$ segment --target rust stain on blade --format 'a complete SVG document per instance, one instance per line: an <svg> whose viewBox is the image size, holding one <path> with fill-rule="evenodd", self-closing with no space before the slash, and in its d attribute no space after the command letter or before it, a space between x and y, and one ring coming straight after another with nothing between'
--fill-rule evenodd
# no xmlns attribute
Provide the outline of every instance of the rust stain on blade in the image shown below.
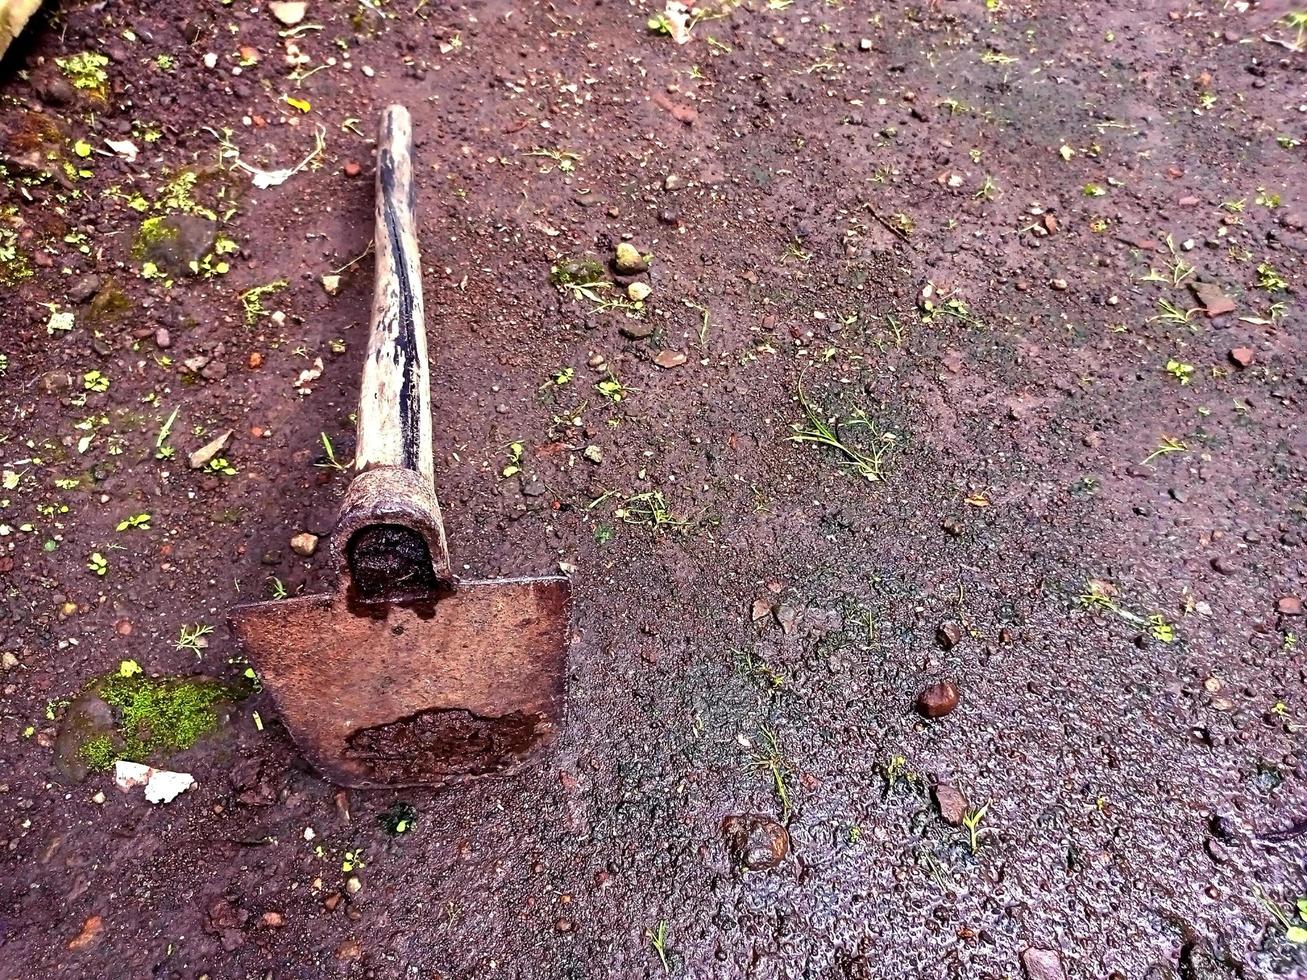
<svg viewBox="0 0 1307 980"><path fill-rule="evenodd" d="M494 581L461 581L444 588L432 600L380 605L354 604L341 595L309 596L237 607L232 613L232 626L270 693L287 727L306 758L337 783L353 787L434 786L518 770L552 740L561 722L570 613L570 585L565 577Z"/></svg>

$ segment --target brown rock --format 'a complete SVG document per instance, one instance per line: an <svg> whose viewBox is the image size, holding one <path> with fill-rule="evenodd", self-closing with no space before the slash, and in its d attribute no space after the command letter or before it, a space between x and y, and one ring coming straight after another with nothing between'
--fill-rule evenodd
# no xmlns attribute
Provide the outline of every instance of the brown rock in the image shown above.
<svg viewBox="0 0 1307 980"><path fill-rule="evenodd" d="M655 325L645 320L628 321L619 327L619 332L627 338L636 340L647 339L652 336L655 331Z"/></svg>
<svg viewBox="0 0 1307 980"><path fill-rule="evenodd" d="M789 853L790 839L785 827L768 815L752 813L726 816L721 825L728 849L734 861L745 869L755 871L772 869L780 864Z"/></svg>
<svg viewBox="0 0 1307 980"><path fill-rule="evenodd" d="M685 353L679 351L663 350L658 353L654 359L654 363L661 368L666 369L670 369L683 365L687 359Z"/></svg>
<svg viewBox="0 0 1307 980"><path fill-rule="evenodd" d="M360 175L362 171L362 167L360 163L354 160L348 160L344 165L343 169L345 176L352 178Z"/></svg>
<svg viewBox="0 0 1307 980"><path fill-rule="evenodd" d="M929 685L918 696L916 704L917 710L925 717L934 719L947 715L957 707L960 701L960 692L955 682L950 679Z"/></svg>
<svg viewBox="0 0 1307 980"><path fill-rule="evenodd" d="M940 625L937 630L936 639L942 649L951 650L960 642L964 635L962 628L958 623L949 622Z"/></svg>
<svg viewBox="0 0 1307 980"><path fill-rule="evenodd" d="M1253 349L1246 347L1237 347L1229 350L1229 357L1235 364L1241 368L1246 368L1252 365L1255 355Z"/></svg>
<svg viewBox="0 0 1307 980"><path fill-rule="evenodd" d="M961 826L968 807L968 801L964 794L955 787L945 784L941 784L934 787L933 794L936 805L943 820L951 826Z"/></svg>
<svg viewBox="0 0 1307 980"><path fill-rule="evenodd" d="M1192 282L1189 287L1203 307L1207 316L1213 318L1234 311L1236 307L1234 300L1224 294L1220 288L1214 284L1203 282Z"/></svg>
<svg viewBox="0 0 1307 980"><path fill-rule="evenodd" d="M1066 980L1059 953L1055 951L1031 947L1025 950L1021 956L1022 963L1028 977L1032 980Z"/></svg>
<svg viewBox="0 0 1307 980"><path fill-rule="evenodd" d="M261 919L264 925L270 928L281 928L285 923L284 917L281 913L274 911L269 911L262 914Z"/></svg>
<svg viewBox="0 0 1307 980"><path fill-rule="evenodd" d="M1304 613L1304 607L1301 599L1293 596L1284 596L1276 600L1275 608L1277 613L1283 616L1302 616Z"/></svg>

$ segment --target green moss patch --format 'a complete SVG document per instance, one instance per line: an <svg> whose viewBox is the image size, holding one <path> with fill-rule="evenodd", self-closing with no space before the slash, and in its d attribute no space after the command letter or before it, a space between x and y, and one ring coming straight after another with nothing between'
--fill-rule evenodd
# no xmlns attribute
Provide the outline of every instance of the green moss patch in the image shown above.
<svg viewBox="0 0 1307 980"><path fill-rule="evenodd" d="M95 683L89 691L110 707L113 717L113 732L96 734L85 741L78 750L81 761L91 770L107 769L118 759L141 762L187 749L216 728L224 718L224 707L244 697L246 693L231 685L208 678L151 678L140 676L125 677L114 675Z"/></svg>

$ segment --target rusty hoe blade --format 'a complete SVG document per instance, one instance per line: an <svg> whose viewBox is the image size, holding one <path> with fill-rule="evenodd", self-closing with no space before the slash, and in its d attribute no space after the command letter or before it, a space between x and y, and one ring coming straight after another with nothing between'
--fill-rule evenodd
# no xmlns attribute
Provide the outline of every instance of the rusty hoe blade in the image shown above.
<svg viewBox="0 0 1307 980"><path fill-rule="evenodd" d="M232 626L304 757L333 782L350 787L434 786L520 770L552 741L562 721L571 594L564 576L469 582L453 576L435 490L425 324L416 234L409 113L398 105L385 110L379 142L376 193L376 272L369 343L361 382L355 476L345 496L331 544L338 584L334 593L238 606L231 613Z"/></svg>

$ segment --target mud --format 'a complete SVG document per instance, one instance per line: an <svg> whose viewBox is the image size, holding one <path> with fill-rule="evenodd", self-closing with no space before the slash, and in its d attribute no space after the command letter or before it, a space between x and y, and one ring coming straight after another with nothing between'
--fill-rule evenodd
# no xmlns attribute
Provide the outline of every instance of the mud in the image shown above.
<svg viewBox="0 0 1307 980"><path fill-rule="evenodd" d="M1292 977L1307 974L1307 953L1286 934L1306 885L1302 836L1267 842L1307 813L1303 633L1307 452L1303 429L1303 59L1280 4L751 3L696 24L686 45L647 28L653 6L487 2L309 6L312 29L286 39L266 11L217 3L139 10L117 3L60 8L6 57L0 124L10 175L52 172L39 182L6 186L0 232L5 399L0 557L0 684L0 976L1007 978L1053 955L1069 978ZM266 691L245 703L223 732L168 761L199 784L165 807L119 796L102 776L65 784L50 767L65 700L128 657L153 674L245 672L223 617L237 601L330 592L331 560L288 551L293 533L329 535L345 488L368 312L373 212L371 126L392 101L412 108L440 494L456 574L475 578L570 572L574 593L565 721L546 760L513 776L442 791L339 791L304 763ZM252 167L292 168L312 151L319 121L327 143L313 165L264 190L241 168L192 189L239 249L172 283L144 278L131 242L183 171L232 166L224 137ZM628 309L616 279L587 297L549 274L570 261L609 263L625 235L651 261L643 309ZM763 814L786 830L788 854L770 870L742 871L722 821ZM73 92L52 59L102 47L109 58L103 107ZM131 307L99 324L71 290L86 275L117 284ZM914 711L921 690L948 678L959 686L959 707L935 721ZM189 470L185 455L228 427L227 469ZM942 783L964 794L971 826L944 823L929 796ZM399 801L417 810L412 830L391 836L377 819ZM788 438L823 421L856 452ZM176 648L179 627L218 625L202 651ZM139 157L74 151L132 138ZM115 529L145 511L152 529Z"/></svg>

